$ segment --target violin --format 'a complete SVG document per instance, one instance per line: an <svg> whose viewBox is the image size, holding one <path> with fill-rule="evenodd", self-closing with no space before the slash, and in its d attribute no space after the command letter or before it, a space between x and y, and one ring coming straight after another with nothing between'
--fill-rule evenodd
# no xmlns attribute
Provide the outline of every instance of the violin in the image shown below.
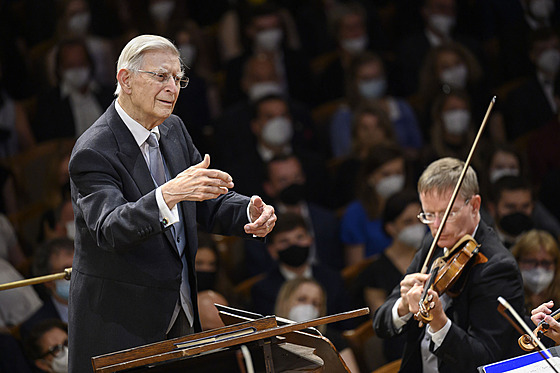
<svg viewBox="0 0 560 373"><path fill-rule="evenodd" d="M449 294L452 298L459 295L466 281L469 270L473 265L486 262L487 258L479 251L480 246L473 237L467 234L460 239L449 252L446 256L437 258L432 265L430 278L425 285L419 306L419 311L414 315L415 319L426 324L432 321L433 317L430 313L432 307L430 300L427 295L430 289L435 291L439 296L445 293Z"/></svg>
<svg viewBox="0 0 560 373"><path fill-rule="evenodd" d="M433 318L430 314L431 305L428 293L429 289L433 289L440 295L446 292L457 295L461 292L448 291L456 284L458 279L462 278L462 274L467 273L474 263L487 261L483 255L479 253L479 246L474 239L469 235L464 235L454 246L445 257L438 258L432 263L430 279L424 284L424 289L419 304L419 310L415 315L415 319L420 321L420 324L430 322ZM481 125L471 148L449 202L443 216L439 227L435 235L421 270L422 275L428 272L428 265L431 261L435 252L436 247L454 203L459 192L474 153L490 114L496 100L496 96L493 96ZM466 278L464 275L461 284L464 284Z"/></svg>
<svg viewBox="0 0 560 373"><path fill-rule="evenodd" d="M519 346L525 351L532 351L538 347L537 342L528 334L523 334L518 340ZM550 327L548 323L542 320L537 326L533 332L539 340L545 335ZM554 320L560 319L560 307L550 315Z"/></svg>

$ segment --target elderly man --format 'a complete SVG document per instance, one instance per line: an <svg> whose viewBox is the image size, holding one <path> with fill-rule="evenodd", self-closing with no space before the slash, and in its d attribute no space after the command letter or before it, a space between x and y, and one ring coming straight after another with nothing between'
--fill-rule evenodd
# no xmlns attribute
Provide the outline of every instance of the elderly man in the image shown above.
<svg viewBox="0 0 560 373"><path fill-rule="evenodd" d="M434 257L438 257L454 247L459 240L467 234L473 236L480 246L480 263L475 263L462 279L464 283L458 296L452 299L447 293L439 295L433 290L428 290L428 300L431 304L433 320L423 327L412 317L419 309L419 301L429 275L419 273L431 245L431 239L426 239L410 265L404 278L374 315L374 327L379 337L386 338L406 333L406 343L400 372L475 372L477 367L509 357L522 351L516 349L517 331L497 312L498 296L504 297L521 313L523 306L523 291L522 280L514 258L500 242L495 232L480 219L481 200L476 173L469 167L438 242ZM419 179L418 190L423 211L418 216L421 222L428 225L434 237L442 222L442 218L464 165L461 161L451 158L443 158L429 165Z"/></svg>
<svg viewBox="0 0 560 373"><path fill-rule="evenodd" d="M194 263L197 246L197 223L207 231L250 237L263 237L273 228L276 218L273 207L266 205L258 195L250 198L229 191L234 185L230 174L214 169L209 169L210 159L207 154L203 159L195 147L182 121L172 114L180 89L186 87L189 79L184 76L177 48L165 38L143 34L131 40L122 51L117 64L117 98L102 116L78 140L73 150L69 166L76 228L75 244L76 248L69 304L69 372L92 372L90 357L187 334L201 330L198 312Z"/></svg>

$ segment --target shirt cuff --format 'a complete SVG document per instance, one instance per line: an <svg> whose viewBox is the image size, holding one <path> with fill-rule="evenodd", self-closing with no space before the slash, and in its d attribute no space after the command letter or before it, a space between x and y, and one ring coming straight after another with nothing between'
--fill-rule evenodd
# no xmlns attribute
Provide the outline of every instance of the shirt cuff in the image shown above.
<svg viewBox="0 0 560 373"><path fill-rule="evenodd" d="M393 324L396 330L399 332L410 319L412 317L412 313L410 313L410 312L405 315L401 317L398 314L398 308L401 302L401 298L398 298L394 305L392 309L392 318Z"/></svg>
<svg viewBox="0 0 560 373"><path fill-rule="evenodd" d="M247 215L247 216L249 223L253 223L252 219L251 221L250 210L250 201L249 204L247 206L247 211L246 209Z"/></svg>
<svg viewBox="0 0 560 373"><path fill-rule="evenodd" d="M171 210L166 204L162 194L161 187L158 187L155 192L156 196L157 206L158 204L159 214L160 220L165 228L175 223L179 222L178 208L176 204Z"/></svg>
<svg viewBox="0 0 560 373"><path fill-rule="evenodd" d="M428 325L427 330L427 332L431 338L434 343L435 347L434 350L440 347L444 340L447 334L451 327L452 323L450 319L448 319L446 323L441 329L436 332L432 332L432 328Z"/></svg>

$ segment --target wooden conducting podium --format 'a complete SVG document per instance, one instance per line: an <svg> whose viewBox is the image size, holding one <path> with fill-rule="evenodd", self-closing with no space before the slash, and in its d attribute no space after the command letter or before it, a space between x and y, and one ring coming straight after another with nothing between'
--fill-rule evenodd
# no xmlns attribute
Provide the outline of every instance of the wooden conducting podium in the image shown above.
<svg viewBox="0 0 560 373"><path fill-rule="evenodd" d="M216 304L225 327L103 355L91 358L95 373L122 372L147 372L151 373L168 372L233 372L248 373L251 365L255 372L322 372L329 373L348 372L347 367L330 341L324 337L313 327L325 324L344 320L368 314L369 310L365 308L298 323L272 316L264 316Z"/></svg>

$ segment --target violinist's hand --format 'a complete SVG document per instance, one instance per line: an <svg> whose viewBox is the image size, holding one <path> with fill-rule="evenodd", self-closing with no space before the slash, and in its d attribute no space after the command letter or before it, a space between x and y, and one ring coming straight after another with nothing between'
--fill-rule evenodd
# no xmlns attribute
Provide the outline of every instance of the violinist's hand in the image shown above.
<svg viewBox="0 0 560 373"><path fill-rule="evenodd" d="M439 297L436 291L429 289L427 295L428 309L433 318L429 324L432 332L437 332L447 323L447 317L443 309L443 307ZM423 286L416 284L409 291L406 296L407 296L409 305L409 311L414 314L418 313L419 309L419 305L423 292Z"/></svg>
<svg viewBox="0 0 560 373"><path fill-rule="evenodd" d="M554 302L552 300L542 304L536 308L531 311L531 319L536 326L542 321L543 321L549 324L549 328L545 335L555 341L556 345L560 343L560 324L553 317L549 316L552 312L551 310L554 306Z"/></svg>
<svg viewBox="0 0 560 373"><path fill-rule="evenodd" d="M423 286L426 281L429 277L429 274L414 273L412 274L406 275L400 283L401 302L398 308L398 313L400 317L401 317L409 313L409 306L407 294L415 285Z"/></svg>

